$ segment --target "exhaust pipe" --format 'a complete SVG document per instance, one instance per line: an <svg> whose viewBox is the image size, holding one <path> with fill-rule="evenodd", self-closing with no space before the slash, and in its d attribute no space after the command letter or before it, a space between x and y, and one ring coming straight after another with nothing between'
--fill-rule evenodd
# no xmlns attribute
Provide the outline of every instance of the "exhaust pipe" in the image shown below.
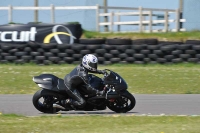
<svg viewBox="0 0 200 133"><path fill-rule="evenodd" d="M53 104L53 108L57 108L65 110L66 109L62 106L57 104Z"/></svg>

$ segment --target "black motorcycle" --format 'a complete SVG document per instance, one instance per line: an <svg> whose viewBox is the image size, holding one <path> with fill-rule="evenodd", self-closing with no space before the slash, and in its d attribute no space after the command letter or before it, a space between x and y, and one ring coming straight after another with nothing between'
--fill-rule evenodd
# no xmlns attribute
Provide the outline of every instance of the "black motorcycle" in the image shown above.
<svg viewBox="0 0 200 133"><path fill-rule="evenodd" d="M55 113L59 111L79 110L80 111L90 111L105 110L107 106L110 110L117 112L115 113L125 113L131 110L135 107L136 101L133 95L127 91L128 86L127 85L125 81L121 76L114 72L108 69L104 69L107 70L102 79L92 74L89 74L89 81L91 85L95 88L99 90L103 90L104 89L106 93L104 96L97 96L93 94L87 94L86 90L84 85L79 85L78 89L80 93L85 100L86 101L86 105L82 108L77 108L72 106L66 106L65 102L69 97L66 92L65 89L64 80L57 77L51 74L44 74L37 76L33 77L33 80L41 89L36 92L33 96L32 101L36 109L44 113Z"/></svg>

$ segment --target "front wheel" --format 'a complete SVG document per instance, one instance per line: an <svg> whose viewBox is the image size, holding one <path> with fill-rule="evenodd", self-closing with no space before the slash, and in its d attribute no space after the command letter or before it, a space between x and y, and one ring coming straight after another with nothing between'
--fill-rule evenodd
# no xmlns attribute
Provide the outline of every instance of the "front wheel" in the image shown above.
<svg viewBox="0 0 200 133"><path fill-rule="evenodd" d="M110 110L115 111L117 113L125 113L131 110L135 107L136 102L135 97L126 90L127 91L125 91L122 93L120 98L114 99L109 100L107 106Z"/></svg>
<svg viewBox="0 0 200 133"><path fill-rule="evenodd" d="M33 105L34 105L36 109L44 113L55 113L59 111L61 110L57 108L53 108L53 104L59 102L60 102L59 97L55 94L54 93L44 89L40 89L42 90L39 90L34 94L32 99Z"/></svg>

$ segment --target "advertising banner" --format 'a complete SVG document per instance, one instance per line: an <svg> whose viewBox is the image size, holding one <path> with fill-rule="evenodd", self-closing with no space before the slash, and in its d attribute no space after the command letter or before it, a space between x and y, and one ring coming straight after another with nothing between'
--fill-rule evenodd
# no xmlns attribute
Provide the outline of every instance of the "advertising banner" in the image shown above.
<svg viewBox="0 0 200 133"><path fill-rule="evenodd" d="M72 44L78 42L79 39L82 33L82 29L80 24L10 24L6 25L0 25L0 43L17 43L17 44L30 42L47 43L67 44Z"/></svg>

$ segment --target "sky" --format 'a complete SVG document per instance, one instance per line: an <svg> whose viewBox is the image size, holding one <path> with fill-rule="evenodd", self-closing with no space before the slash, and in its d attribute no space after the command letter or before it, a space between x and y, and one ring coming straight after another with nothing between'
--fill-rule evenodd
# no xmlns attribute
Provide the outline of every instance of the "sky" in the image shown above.
<svg viewBox="0 0 200 133"><path fill-rule="evenodd" d="M94 30L96 21L95 17L95 13L94 11L78 10L61 10L55 12L55 19L56 23L63 23L67 22L78 21L83 25L85 29ZM131 7L137 7L141 6L145 8L152 8L173 9L177 9L179 6L179 0L107 0L108 2L108 6L112 6ZM53 4L56 6L93 6L97 4L102 5L103 5L103 0L38 0L39 2L39 6L51 6L49 5ZM24 11L15 10L14 12L13 10L13 22L22 23L26 24L26 23L35 21L34 20L34 13L31 9L31 11L26 10ZM0 7L5 6L11 5L14 6L33 6L34 4L34 0L0 0ZM44 11L39 11L39 21L45 23L51 23L50 12L49 10L42 10ZM9 23L8 22L8 11L2 10L0 10L0 25Z"/></svg>
<svg viewBox="0 0 200 133"><path fill-rule="evenodd" d="M183 25L184 25L184 29L185 27L188 31L191 30L200 30L200 21L199 17L200 11L200 0L184 0L184 5L183 7L184 11L183 18L187 20L186 21Z"/></svg>

